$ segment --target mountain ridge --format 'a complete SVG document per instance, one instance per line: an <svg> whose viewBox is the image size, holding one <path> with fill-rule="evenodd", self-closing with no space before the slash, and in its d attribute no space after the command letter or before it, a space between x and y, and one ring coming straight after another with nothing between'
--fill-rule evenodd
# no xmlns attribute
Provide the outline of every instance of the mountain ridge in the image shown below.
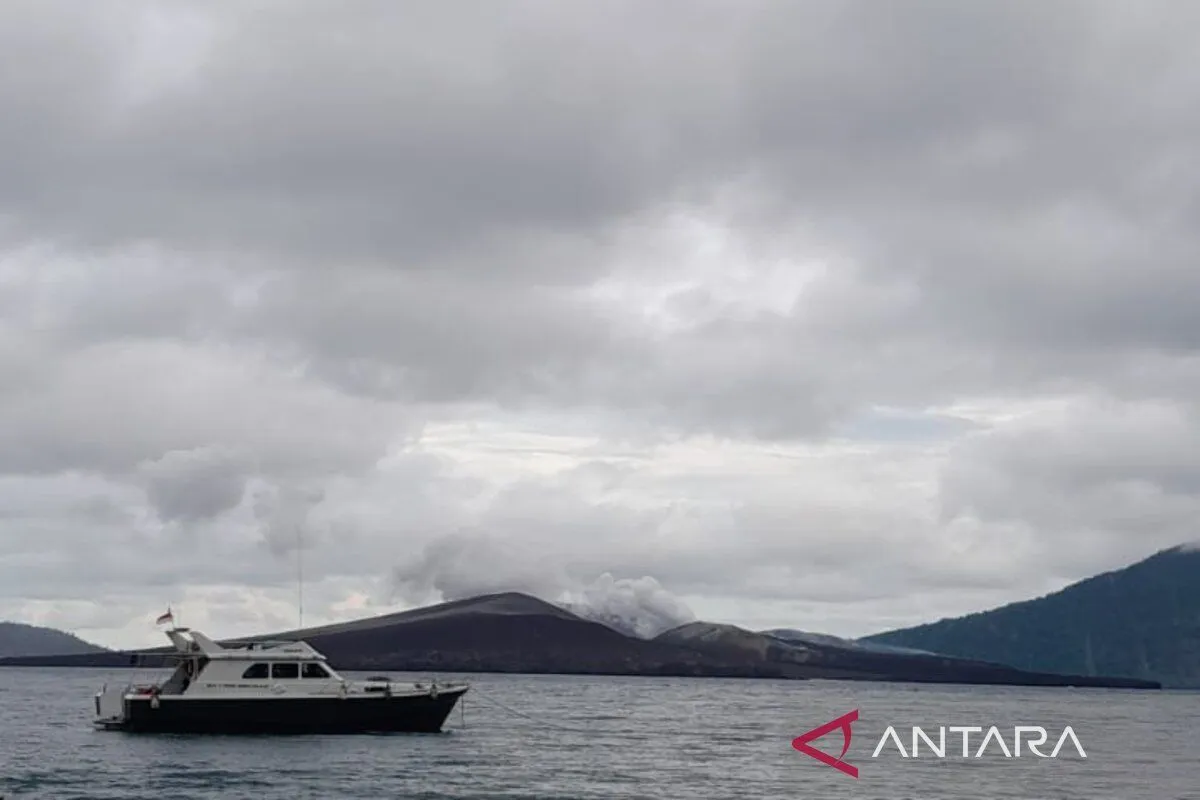
<svg viewBox="0 0 1200 800"><path fill-rule="evenodd" d="M325 654L336 667L346 670L381 670L809 679L830 679L1052 686L1124 686L1130 688L1158 688L1157 683L1092 676L1026 673L1007 666L946 657L843 648L829 644L792 642L723 623L689 622L648 639L636 638L526 594L504 592L341 623L223 641L247 642L284 638L303 638ZM166 646L146 651L0 659L0 666L128 666L132 659L159 666L172 648Z"/></svg>
<svg viewBox="0 0 1200 800"><path fill-rule="evenodd" d="M863 637L868 643L924 649L956 657L998 660L1021 669L1097 674L1157 681L1168 687L1200 688L1200 549L1185 544L1159 551L1138 562L1083 579L1057 591L983 611Z"/></svg>

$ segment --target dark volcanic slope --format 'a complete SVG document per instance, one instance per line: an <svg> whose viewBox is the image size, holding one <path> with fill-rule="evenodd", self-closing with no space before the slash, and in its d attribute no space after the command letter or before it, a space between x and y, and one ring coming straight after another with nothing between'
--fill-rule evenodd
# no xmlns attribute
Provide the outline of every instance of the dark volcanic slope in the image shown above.
<svg viewBox="0 0 1200 800"><path fill-rule="evenodd" d="M1156 680L1168 686L1200 686L1200 551L1172 548L1123 569L1089 578L1042 598L1007 605L993 610L867 637L866 641L924 649L952 655L1007 663L1023 669L1091 675L1111 675Z"/></svg>
<svg viewBox="0 0 1200 800"><path fill-rule="evenodd" d="M279 638L305 638L337 663L362 669L389 668L539 672L567 672L632 674L644 671L693 671L715 666L710 660L688 650L627 637L599 623L588 621L549 603L518 593L504 593L457 601L369 619L278 634Z"/></svg>
<svg viewBox="0 0 1200 800"><path fill-rule="evenodd" d="M417 670L603 674L777 676L779 672L771 666L736 658L730 662L682 647L628 637L600 623L588 621L556 606L522 594L505 592L362 620L242 639L246 641L303 638L324 653L338 668L350 670ZM96 656L4 660L0 663L115 666L129 663L129 654L104 654ZM149 652L164 652L169 648L157 648Z"/></svg>
<svg viewBox="0 0 1200 800"><path fill-rule="evenodd" d="M814 641L810 636L803 641L744 630L733 626L695 621L659 635L659 640L693 648L713 656L740 652L774 666L790 677L944 683L1054 686L1118 686L1130 688L1158 688L1157 684L1118 678L1043 673L1019 670L1002 664L923 653L874 650L856 646L848 647L837 643Z"/></svg>
<svg viewBox="0 0 1200 800"><path fill-rule="evenodd" d="M61 655L105 652L105 649L87 642L73 635L55 629L10 622L0 622L0 657Z"/></svg>
<svg viewBox="0 0 1200 800"><path fill-rule="evenodd" d="M281 633L254 637L246 640L261 640L273 638L298 638L309 639L320 636L337 635L378 629L419 622L428 622L466 616L484 619L502 617L554 617L564 620L581 622L585 620L559 607L536 598L515 592L507 592L452 601L421 608L347 622L293 630Z"/></svg>

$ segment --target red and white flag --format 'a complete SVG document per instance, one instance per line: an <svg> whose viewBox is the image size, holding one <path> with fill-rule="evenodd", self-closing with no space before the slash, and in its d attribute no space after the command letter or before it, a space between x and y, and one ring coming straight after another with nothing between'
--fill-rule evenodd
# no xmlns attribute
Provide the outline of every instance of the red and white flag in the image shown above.
<svg viewBox="0 0 1200 800"><path fill-rule="evenodd" d="M159 616L155 621L155 625L160 625L169 622L173 622L173 615L169 607L166 613Z"/></svg>

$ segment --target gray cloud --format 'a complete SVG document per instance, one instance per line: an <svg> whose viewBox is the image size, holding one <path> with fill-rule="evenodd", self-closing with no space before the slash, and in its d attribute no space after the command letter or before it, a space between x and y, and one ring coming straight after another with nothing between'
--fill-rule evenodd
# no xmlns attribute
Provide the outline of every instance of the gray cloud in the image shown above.
<svg viewBox="0 0 1200 800"><path fill-rule="evenodd" d="M393 578L397 592L417 602L428 602L429 598L456 600L481 594L505 591L519 591L554 600L571 581L532 548L517 543L500 541L481 535L465 535L460 533L440 537L423 550L420 557L394 571Z"/></svg>
<svg viewBox="0 0 1200 800"><path fill-rule="evenodd" d="M720 613L773 625L852 633L1011 600L1188 538L1197 507L1197 286L1199 117L1190 37L1198 12L1178 5L1062 2L1042 8L933 2L509 4L501 15L476 4L280 3L187 5L126 1L95 8L42 0L0 8L1 98L10 121L0 132L0 495L6 556L0 563L0 612L133 637L137 604L190 595L248 626L291 619L292 546L303 540L314 604L328 618L492 588L582 595L608 585L597 606ZM128 552L154 555L130 593ZM101 619L83 605L100 595L126 616Z"/></svg>
<svg viewBox="0 0 1200 800"><path fill-rule="evenodd" d="M143 468L148 498L163 522L181 521L187 522L212 518L237 506L241 500L246 488L246 465L240 462L235 454L208 449L199 449L190 451L171 451L157 460L146 463Z"/></svg>
<svg viewBox="0 0 1200 800"><path fill-rule="evenodd" d="M206 324L276 344L343 389L407 399L586 405L596 398L680 427L773 436L814 433L866 402L927 402L939 391L983 391L1018 381L1037 391L1058 380L1091 381L1095 349L1188 346L1195 241L1171 219L1192 200L1165 165L1191 163L1196 151L1179 125L1186 108L1142 87L1177 83L1183 67L1169 60L1127 55L1160 29L1116 6L1062 4L1038 13L917 3L900 13L862 4L704 6L685 37L656 34L657 11L621 4L567 13L535 2L502 17L463 17L438 5L399 21L385 4L334 12L318 4L270 5L205 17L125 7L142 47L96 51L110 66L85 73L110 105L79 99L81 110L110 117L131 71L153 51L179 75L102 126L84 125L70 162L44 160L51 197L48 205L12 197L12 217L32 234L122 247L149 240L168 248L311 262L338 270L297 276L266 261L260 294L237 310L211 294ZM861 265L832 270L782 315L722 313L665 339L643 321L578 294L643 247L665 205L688 201L714 221L732 221L739 237L795 259L826 255L783 231L806 230ZM177 285L119 297L142 310L125 327L154 309L183 319ZM901 359L920 372L907 389L886 366ZM971 346L1004 345L985 363L971 365ZM428 41L453 41L469 56L450 58ZM102 195L68 189L77 182L107 187ZM275 44L269 62L259 52L265 32ZM880 338L898 352L880 364ZM1044 359L1056 345L1076 352ZM1003 309L1022 308L1021 326Z"/></svg>
<svg viewBox="0 0 1200 800"><path fill-rule="evenodd" d="M1123 404L1084 402L994 431L982 433L963 442L946 465L941 494L942 512L946 518L969 517L1025 528L1025 536L1034 536L1044 569L1068 575L1099 571L1118 559L1135 559L1138 555L1194 539L1194 516L1200 509L1200 462L1196 445L1200 430L1195 412L1169 403Z"/></svg>
<svg viewBox="0 0 1200 800"><path fill-rule="evenodd" d="M313 511L325 498L325 490L318 486L287 486L275 487L273 491L260 493L254 499L254 512L262 527L264 543L274 555L283 555L312 546L314 535L321 532L314 527L311 518Z"/></svg>

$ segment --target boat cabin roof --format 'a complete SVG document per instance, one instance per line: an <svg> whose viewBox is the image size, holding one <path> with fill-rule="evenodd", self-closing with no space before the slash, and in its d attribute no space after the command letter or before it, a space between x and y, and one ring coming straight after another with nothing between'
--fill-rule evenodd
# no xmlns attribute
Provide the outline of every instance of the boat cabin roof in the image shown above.
<svg viewBox="0 0 1200 800"><path fill-rule="evenodd" d="M202 655L210 659L223 660L256 661L284 660L289 661L306 660L325 661L325 656L304 641L288 640L272 640L219 644L198 631L185 628L175 628L166 632L179 653L189 655Z"/></svg>

